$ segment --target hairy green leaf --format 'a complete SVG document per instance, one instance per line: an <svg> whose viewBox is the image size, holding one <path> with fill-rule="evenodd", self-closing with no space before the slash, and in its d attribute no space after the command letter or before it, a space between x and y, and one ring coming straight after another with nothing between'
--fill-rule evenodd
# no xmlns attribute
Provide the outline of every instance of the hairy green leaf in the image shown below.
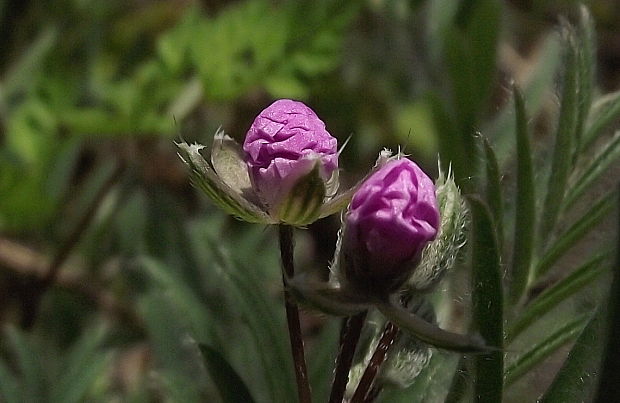
<svg viewBox="0 0 620 403"><path fill-rule="evenodd" d="M594 256L569 275L557 283L548 288L529 304L527 305L525 309L518 317L508 332L506 340L510 342L534 322L539 319L546 313L576 293L594 280L608 268L605 262L609 255L608 252Z"/></svg>
<svg viewBox="0 0 620 403"><path fill-rule="evenodd" d="M503 227L503 206L501 182L501 175L497 159L495 153L488 140L484 137L482 138L485 157L486 179L486 193L487 203L493 216L496 234L497 234L498 248L501 252L504 238Z"/></svg>
<svg viewBox="0 0 620 403"><path fill-rule="evenodd" d="M581 197L588 192L588 189L602 176L608 172L609 167L620 159L620 131L615 133L613 137L604 145L602 149L592 161L592 162L581 171L579 177L571 181L573 185L570 188L562 209L568 209Z"/></svg>
<svg viewBox="0 0 620 403"><path fill-rule="evenodd" d="M604 316L600 308L579 336L562 367L556 376L552 384L539 401L543 403L562 403L576 401L591 401L597 384L597 375L602 354L605 346L601 341L604 325Z"/></svg>
<svg viewBox="0 0 620 403"><path fill-rule="evenodd" d="M476 401L489 403L502 401L503 387L503 353L501 349L503 345L503 300L502 277L497 239L492 217L488 209L479 199L469 198L473 226L472 251L472 280L473 326L490 346L498 347L497 350L477 355L475 359L474 397Z"/></svg>
<svg viewBox="0 0 620 403"><path fill-rule="evenodd" d="M583 144L583 149L585 149L592 145L599 137L603 133L610 127L613 122L620 118L620 90L606 95L605 95L597 100L594 104L587 123L587 129L584 135Z"/></svg>
<svg viewBox="0 0 620 403"><path fill-rule="evenodd" d="M544 208L541 216L540 239L545 239L550 235L554 228L560 211L560 207L565 195L568 176L570 171L575 139L575 128L577 120L579 98L578 97L579 80L578 67L578 52L572 30L567 26L565 34L566 53L565 58L565 68L559 118L555 138L551 169L548 180L547 192L544 201Z"/></svg>
<svg viewBox="0 0 620 403"><path fill-rule="evenodd" d="M510 295L513 303L517 304L527 289L531 276L531 266L534 248L536 216L536 206L535 187L532 163L532 155L530 147L527 125L527 119L524 102L521 93L515 85L514 92L516 127L517 165L517 182L515 208L515 227L512 258L512 277Z"/></svg>
<svg viewBox="0 0 620 403"><path fill-rule="evenodd" d="M584 128L591 107L593 90L594 86L596 66L596 39L595 35L594 22L586 6L582 4L579 24L576 31L578 44L578 70L579 78L578 91L579 95L577 111L578 112L575 130L575 157L577 157L579 151L580 151Z"/></svg>
<svg viewBox="0 0 620 403"><path fill-rule="evenodd" d="M546 273L560 257L561 257L573 246L606 217L607 217L613 208L615 203L615 194L612 193L599 201L581 217L567 230L556 239L541 259L536 267L536 276L539 277Z"/></svg>
<svg viewBox="0 0 620 403"><path fill-rule="evenodd" d="M583 329L591 316L590 314L583 314L562 326L543 340L535 344L528 350L524 353L520 355L518 359L507 368L505 372L505 385L509 386L519 379L534 367L539 364L564 345L577 337Z"/></svg>

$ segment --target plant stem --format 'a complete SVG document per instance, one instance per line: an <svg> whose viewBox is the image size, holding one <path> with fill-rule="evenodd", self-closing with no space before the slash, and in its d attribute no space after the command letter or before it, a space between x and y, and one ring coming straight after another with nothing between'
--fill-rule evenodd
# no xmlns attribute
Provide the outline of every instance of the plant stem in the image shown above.
<svg viewBox="0 0 620 403"><path fill-rule="evenodd" d="M372 402L377 396L380 391L378 388L374 388L372 393L368 394L374 383L377 374L387 355L388 351L394 342L396 337L399 332L399 328L391 322L388 322L384 329L383 333L373 354L366 368L351 400L351 403L355 403Z"/></svg>
<svg viewBox="0 0 620 403"><path fill-rule="evenodd" d="M296 379L298 391L299 403L311 403L311 392L309 382L300 323L299 312L297 305L293 301L285 285L284 294L286 315ZM290 225L279 224L279 231L280 249L282 264L283 276L290 277L294 276L294 252L293 229Z"/></svg>
<svg viewBox="0 0 620 403"><path fill-rule="evenodd" d="M354 356L355 350L361 334L361 331L367 315L367 311L365 311L347 318L343 326L343 331L341 335L339 352L336 362L335 373L330 396L329 403L341 403L344 396L349 378L349 373Z"/></svg>

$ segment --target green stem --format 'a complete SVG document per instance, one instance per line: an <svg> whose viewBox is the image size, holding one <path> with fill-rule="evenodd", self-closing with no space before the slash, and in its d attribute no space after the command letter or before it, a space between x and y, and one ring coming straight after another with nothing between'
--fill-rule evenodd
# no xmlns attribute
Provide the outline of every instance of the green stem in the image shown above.
<svg viewBox="0 0 620 403"><path fill-rule="evenodd" d="M302 403L311 403L311 394L305 357L298 307L293 301L286 287L286 282L284 282L285 286L284 294L285 300L285 306L287 322L297 385L299 402ZM279 224L279 230L280 250L282 263L283 277L293 277L294 273L294 252L293 229L290 225Z"/></svg>

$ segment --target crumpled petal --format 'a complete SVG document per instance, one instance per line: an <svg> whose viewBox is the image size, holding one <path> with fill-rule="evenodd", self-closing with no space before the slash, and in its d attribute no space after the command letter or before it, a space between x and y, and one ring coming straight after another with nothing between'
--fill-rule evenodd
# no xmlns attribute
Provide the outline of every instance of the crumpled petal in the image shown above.
<svg viewBox="0 0 620 403"><path fill-rule="evenodd" d="M312 110L301 102L285 99L274 102L257 116L247 134L243 145L250 175L254 188L262 201L270 211L274 212L298 180L310 172L316 160L319 159L319 172L322 179L327 181L338 167L338 159L337 140L328 133L324 124Z"/></svg>
<svg viewBox="0 0 620 403"><path fill-rule="evenodd" d="M405 279L400 275L409 272L413 262L417 262L424 247L436 237L440 223L439 211L433 181L410 159L402 158L397 160L390 161L369 177L360 187L352 198L345 220L344 250L351 256L355 255L353 265L366 267L349 267L349 276L364 278L364 282L368 285L385 280L386 287L390 288ZM394 283L390 279L398 279Z"/></svg>

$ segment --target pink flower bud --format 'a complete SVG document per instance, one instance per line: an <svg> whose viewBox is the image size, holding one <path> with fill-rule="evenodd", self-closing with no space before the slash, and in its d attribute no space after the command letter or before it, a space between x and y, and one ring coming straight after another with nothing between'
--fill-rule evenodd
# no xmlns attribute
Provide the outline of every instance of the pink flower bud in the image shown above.
<svg viewBox="0 0 620 403"><path fill-rule="evenodd" d="M337 140L326 131L325 125L312 110L301 102L285 99L281 99L273 103L258 115L247 133L243 146L250 175L254 189L269 212L273 215L277 216L281 204L288 198L292 188L303 178L308 176L316 167L322 180L327 181L338 167Z"/></svg>
<svg viewBox="0 0 620 403"><path fill-rule="evenodd" d="M437 234L441 222L433 182L415 163L408 159L402 158L387 163L365 181L354 195L346 215L341 261L344 278L358 290L385 293L393 292L406 281L419 261L422 250Z"/></svg>

